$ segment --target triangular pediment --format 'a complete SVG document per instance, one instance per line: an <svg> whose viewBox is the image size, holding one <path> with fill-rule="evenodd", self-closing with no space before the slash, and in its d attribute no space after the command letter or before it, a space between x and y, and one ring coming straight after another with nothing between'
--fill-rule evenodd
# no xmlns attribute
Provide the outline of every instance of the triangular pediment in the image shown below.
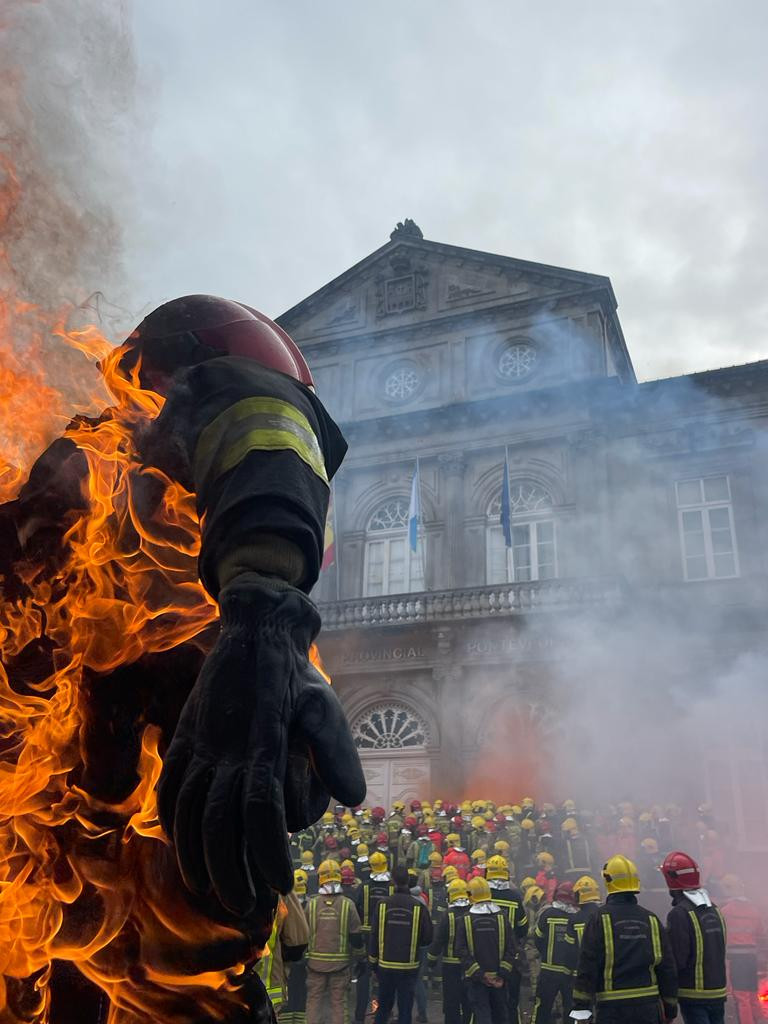
<svg viewBox="0 0 768 1024"><path fill-rule="evenodd" d="M284 313L278 320L300 343L368 333L426 320L443 318L492 307L568 296L598 288L611 290L609 278L401 235L396 232L391 241Z"/></svg>

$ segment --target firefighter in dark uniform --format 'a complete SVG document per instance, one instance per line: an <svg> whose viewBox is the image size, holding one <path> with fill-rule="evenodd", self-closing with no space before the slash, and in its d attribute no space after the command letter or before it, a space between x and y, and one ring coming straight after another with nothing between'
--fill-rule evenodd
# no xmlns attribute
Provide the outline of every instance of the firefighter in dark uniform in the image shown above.
<svg viewBox="0 0 768 1024"><path fill-rule="evenodd" d="M677 977L671 947L664 927L655 915L638 904L637 900L640 884L636 865L622 854L609 859L602 872L608 895L606 902L586 925L581 944L573 992L572 1021L587 1021L596 1010L597 1024L659 1024L661 1018L668 1023L677 1016Z"/></svg>
<svg viewBox="0 0 768 1024"><path fill-rule="evenodd" d="M370 872L368 878L362 882L355 895L357 908L361 923L361 928L366 946L369 944L372 927L378 904L394 892L394 886L388 869L386 856L376 850L370 857L368 862ZM371 976L371 968L366 956L356 968L357 980L354 1021L358 1024L362 1024L367 1014L370 996Z"/></svg>
<svg viewBox="0 0 768 1024"><path fill-rule="evenodd" d="M549 1024L557 995L561 998L564 1018L571 1010L573 976L577 960L577 942L569 926L575 912L573 886L570 882L559 883L552 904L540 911L534 931L534 941L540 957L540 968L532 1016L532 1024Z"/></svg>
<svg viewBox="0 0 768 1024"><path fill-rule="evenodd" d="M560 862L563 873L565 879L574 883L582 876L592 874L592 854L589 842L586 836L582 833L577 819L571 816L566 818L562 823L561 828L562 841Z"/></svg>
<svg viewBox="0 0 768 1024"><path fill-rule="evenodd" d="M144 592L156 602L164 587L197 585L165 537L177 529L166 508L171 487L194 493L200 524L198 577L220 612L219 630L155 651L147 639L104 633L101 668L85 669L78 691L77 785L121 825L121 807L135 788L145 726L160 726L163 768L158 787L158 815L173 848L154 842L152 875L162 887L160 902L172 908L182 892L195 913L226 928L227 954L168 930L161 960L185 965L191 975L244 962L269 939L279 896L293 888L293 868L287 833L305 829L320 816L332 793L347 805L364 799L365 784L352 738L337 698L307 657L321 620L308 594L319 576L331 479L347 450L343 437L313 391L311 375L296 345L278 325L241 303L200 294L173 300L149 314L106 363L122 377L127 399L80 428L98 433L114 424L130 433L132 452L113 487L130 517L139 573L143 543L174 555L170 576L148 570ZM87 495L94 459L73 425L40 456L16 499L0 507L0 596L3 601L23 601L36 572L64 587L76 583L60 576L74 555L65 535L77 519L101 514ZM18 657L9 684L20 693L39 690L68 645L65 620L55 635L39 637L39 657ZM177 1021L197 1020L203 1012L197 988L172 985L163 1012ZM143 1004L153 963L125 963L124 1000ZM129 398L137 384L162 396L165 405L154 419ZM223 1020L241 1013L223 987L211 1015ZM143 933L142 907L135 904L125 925L127 937ZM264 986L254 981L253 1012L268 1012ZM124 567L115 559L114 596L126 594ZM52 1016L72 998L54 991ZM140 539L136 523L151 524L151 535Z"/></svg>
<svg viewBox="0 0 768 1024"><path fill-rule="evenodd" d="M597 914L601 901L601 895L599 886L596 880L590 876L584 875L574 883L573 891L578 903L576 911L569 923L569 931L576 939L578 948L580 947L586 925L591 918Z"/></svg>
<svg viewBox="0 0 768 1024"><path fill-rule="evenodd" d="M516 952L515 942L508 916L493 900L491 890L485 878L475 877L468 884L472 906L463 921L464 927L457 935L456 950L464 969L465 983L475 1024L508 1024L506 986L513 971Z"/></svg>
<svg viewBox="0 0 768 1024"><path fill-rule="evenodd" d="M379 985L378 992L379 1005L375 1017L375 1024L387 1024L394 1005L397 1000L399 1024L411 1024L413 1005L421 961L420 950L431 943L433 936L432 923L428 909L422 900L411 895L408 870L404 867L395 869L393 877L396 892L379 902L371 930L369 948L369 962L376 971Z"/></svg>
<svg viewBox="0 0 768 1024"><path fill-rule="evenodd" d="M529 930L529 924L522 893L511 881L508 861L498 853L487 859L485 876L491 890L493 901L506 912L517 944L522 947L526 940ZM518 957L506 986L508 1013L511 1021L517 1021L522 979L519 964L524 963L527 968L527 960Z"/></svg>
<svg viewBox="0 0 768 1024"><path fill-rule="evenodd" d="M680 1008L685 1024L723 1024L727 991L726 968L726 926L721 912L712 901L706 890L700 887L700 874L698 865L687 853L673 852L666 857L662 865L662 871L672 898L672 906L667 919L667 927L678 974Z"/></svg>
<svg viewBox="0 0 768 1024"><path fill-rule="evenodd" d="M466 881L456 877L448 886L448 906L439 913L434 929L434 938L428 954L428 960L431 968L441 959L442 963L442 994L443 1012L445 1024L469 1024L471 1013L463 980L463 969L455 948L457 935L463 926L463 919L469 910L470 904L469 892Z"/></svg>

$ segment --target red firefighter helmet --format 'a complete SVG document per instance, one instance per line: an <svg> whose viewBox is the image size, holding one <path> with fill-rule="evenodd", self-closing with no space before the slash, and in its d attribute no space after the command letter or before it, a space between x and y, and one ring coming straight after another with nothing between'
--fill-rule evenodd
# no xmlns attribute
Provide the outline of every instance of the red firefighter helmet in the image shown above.
<svg viewBox="0 0 768 1024"><path fill-rule="evenodd" d="M382 807L378 806L371 809L371 817L376 821L382 821L386 816L386 810Z"/></svg>
<svg viewBox="0 0 768 1024"><path fill-rule="evenodd" d="M422 804L420 800L413 800L410 804L410 808L413 813L417 812L422 810Z"/></svg>
<svg viewBox="0 0 768 1024"><path fill-rule="evenodd" d="M353 867L345 866L341 866L341 885L351 885L355 883L356 879L355 873Z"/></svg>
<svg viewBox="0 0 768 1024"><path fill-rule="evenodd" d="M554 900L567 904L575 905L577 898L574 892L574 884L568 881L559 883L554 894Z"/></svg>
<svg viewBox="0 0 768 1024"><path fill-rule="evenodd" d="M698 864L691 856L683 852L677 851L667 855L661 867L665 880L670 891L691 890L700 888L700 873Z"/></svg>
<svg viewBox="0 0 768 1024"><path fill-rule="evenodd" d="M485 826L485 831L490 834L496 833L497 827L494 821L490 820L491 821L486 821Z"/></svg>
<svg viewBox="0 0 768 1024"><path fill-rule="evenodd" d="M462 815L454 815L451 819L451 824L455 829L460 830L464 827L464 821Z"/></svg>
<svg viewBox="0 0 768 1024"><path fill-rule="evenodd" d="M505 814L498 812L493 819L497 824L501 826L505 826L507 822L507 818Z"/></svg>
<svg viewBox="0 0 768 1024"><path fill-rule="evenodd" d="M280 326L260 312L243 303L210 295L188 295L167 302L148 314L126 340L121 366L129 372L141 358L143 370L167 375L184 366L191 366L222 355L240 356L252 359L264 366L281 372L310 387L314 385L311 373L301 352L291 338Z"/></svg>
<svg viewBox="0 0 768 1024"><path fill-rule="evenodd" d="M388 845L389 839L387 832L382 831L377 834L376 839L376 843L380 846L384 846Z"/></svg>

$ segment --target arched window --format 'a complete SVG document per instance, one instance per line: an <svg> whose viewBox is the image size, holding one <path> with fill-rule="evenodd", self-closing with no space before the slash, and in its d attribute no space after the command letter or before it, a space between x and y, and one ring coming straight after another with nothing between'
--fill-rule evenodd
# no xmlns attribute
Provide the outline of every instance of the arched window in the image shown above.
<svg viewBox="0 0 768 1024"><path fill-rule="evenodd" d="M556 540L551 497L541 486L532 482L512 480L510 484L511 544L508 548L500 519L501 507L501 496L497 495L490 504L487 511L486 541L487 563L487 583L492 584L550 579L557 577Z"/></svg>
<svg viewBox="0 0 768 1024"><path fill-rule="evenodd" d="M352 723L352 732L355 744L361 750L386 750L424 748L429 744L429 732L425 721L410 708L404 704L393 702L375 706L362 714Z"/></svg>
<svg viewBox="0 0 768 1024"><path fill-rule="evenodd" d="M408 516L409 502L406 497L396 497L388 500L377 509L370 518L366 533L364 568L364 596L377 596L420 591L424 589L424 539L420 536L417 551L413 552L410 547L408 537Z"/></svg>

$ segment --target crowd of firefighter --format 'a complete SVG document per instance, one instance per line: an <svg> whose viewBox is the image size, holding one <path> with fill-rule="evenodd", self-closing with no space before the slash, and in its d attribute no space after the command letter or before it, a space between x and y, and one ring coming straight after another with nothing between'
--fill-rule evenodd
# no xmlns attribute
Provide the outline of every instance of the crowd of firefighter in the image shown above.
<svg viewBox="0 0 768 1024"><path fill-rule="evenodd" d="M496 805L490 801L394 803L389 811L382 807L328 810L316 826L290 836L295 873L294 891L282 902L267 952L258 968L282 1024L343 1024L351 1013L356 1024L374 1014L375 1024L386 1024L397 1002L399 1024L427 1020L428 999L439 996L446 1024L549 1023L559 1009L563 1019L587 1020L596 1010L599 1021L673 1021L680 1007L685 1024L722 1021L728 993L737 1024L756 1024L766 1003L758 996L759 975L766 967L766 934L759 910L746 897L741 879L726 870L726 856L708 806L699 807L691 829L678 806L638 809L626 802L596 815L567 800L558 807L526 798L518 804Z"/></svg>

